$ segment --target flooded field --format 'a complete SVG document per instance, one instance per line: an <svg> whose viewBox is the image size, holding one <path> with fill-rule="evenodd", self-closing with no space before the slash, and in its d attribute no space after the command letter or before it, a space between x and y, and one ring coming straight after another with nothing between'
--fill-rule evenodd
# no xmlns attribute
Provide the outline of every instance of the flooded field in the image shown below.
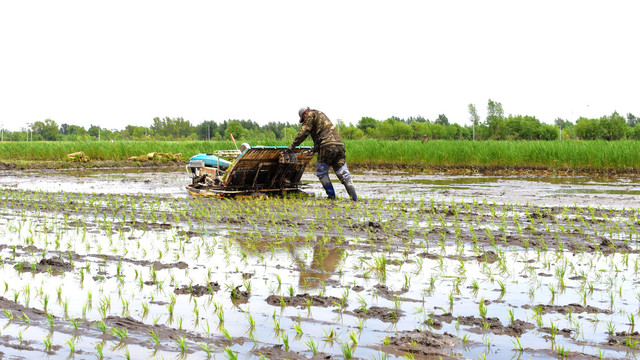
<svg viewBox="0 0 640 360"><path fill-rule="evenodd" d="M134 358L246 359L250 358L477 359L636 358L640 334L635 328L635 315L640 315L638 219L640 184L637 179L615 179L466 176L369 172L354 174L361 201L352 203L336 180L339 201L323 200L321 188L312 173L304 174L312 197L228 200L191 198L183 188L189 179L183 171L146 172L124 170L82 171L1 172L0 181L0 354L7 358L97 359Z"/></svg>

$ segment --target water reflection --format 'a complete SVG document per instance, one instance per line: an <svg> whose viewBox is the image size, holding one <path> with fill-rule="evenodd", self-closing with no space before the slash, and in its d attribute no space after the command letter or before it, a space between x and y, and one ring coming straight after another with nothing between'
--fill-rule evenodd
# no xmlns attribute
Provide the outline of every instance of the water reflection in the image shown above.
<svg viewBox="0 0 640 360"><path fill-rule="evenodd" d="M297 256L294 255L294 260L300 269L299 286L306 289L313 289L321 287L336 271L345 258L346 252L344 249L336 248L328 249L323 246L313 246L313 254L309 265L307 266L305 262Z"/></svg>
<svg viewBox="0 0 640 360"><path fill-rule="evenodd" d="M298 284L300 288L309 289L316 289L321 287L333 276L343 263L347 253L345 249L337 248L332 248L322 245L316 245L311 247L311 253L308 252L309 244L303 240L299 241L284 242L275 238L271 241L267 240L259 241L254 240L238 241L237 243L243 251L255 252L264 256L270 254L277 259L279 264L288 259L283 258L287 255L300 273Z"/></svg>

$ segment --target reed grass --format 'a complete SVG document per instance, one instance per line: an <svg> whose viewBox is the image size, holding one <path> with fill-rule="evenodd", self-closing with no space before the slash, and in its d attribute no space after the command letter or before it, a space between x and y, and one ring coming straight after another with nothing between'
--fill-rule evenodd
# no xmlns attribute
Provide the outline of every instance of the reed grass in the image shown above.
<svg viewBox="0 0 640 360"><path fill-rule="evenodd" d="M347 142L347 162L357 164L392 164L425 166L500 167L506 168L521 167L531 167L557 169L592 169L607 170L640 169L640 142L630 141L553 141L549 142L535 141L432 141L425 143L418 141L389 141L366 140Z"/></svg>
<svg viewBox="0 0 640 360"><path fill-rule="evenodd" d="M347 161L351 166L366 165L388 165L472 167L494 167L501 168L530 167L554 169L567 169L628 170L640 169L640 142L636 141L455 141L438 140L426 142L406 140L400 141L378 140L369 139L345 141L347 152ZM124 160L130 157L155 152L182 153L184 161L195 154L236 148L231 141L182 141L100 142L8 142L0 143L0 161L58 161L65 160L67 154L81 151L92 160ZM261 142L261 145L289 145L281 141ZM308 139L303 145L313 145Z"/></svg>

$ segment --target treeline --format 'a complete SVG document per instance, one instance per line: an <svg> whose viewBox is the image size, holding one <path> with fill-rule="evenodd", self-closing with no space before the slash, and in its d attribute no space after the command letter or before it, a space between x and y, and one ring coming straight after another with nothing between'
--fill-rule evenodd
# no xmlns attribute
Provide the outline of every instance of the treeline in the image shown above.
<svg viewBox="0 0 640 360"><path fill-rule="evenodd" d="M636 126L640 120L630 113L624 117L616 112L597 118L580 117L574 122L559 118L555 119L554 124L544 124L532 115L505 115L501 103L489 99L487 106L487 116L483 121L478 115L475 105L468 104L469 118L468 125L451 124L445 114L441 114L432 121L420 116L403 119L394 117L384 120L379 120L369 117L363 117L355 124L337 123L341 136L347 140L370 139L393 140L427 139L458 140L547 140L570 139L597 140L620 140L625 139L640 140L640 126ZM293 140L299 129L299 125L280 122L270 122L263 126L251 120L226 120L220 123L211 120L195 125L182 118L156 117L150 127L128 125L122 130L104 128L94 124L87 129L81 126L65 124L59 125L52 119L35 122L28 127L16 132L2 131L2 141L23 141L27 140L42 141L140 140L228 140L231 134L238 140L260 141L281 140Z"/></svg>
<svg viewBox="0 0 640 360"><path fill-rule="evenodd" d="M250 120L227 120L220 123L213 121L206 121L194 126L189 121L182 118L161 118L155 117L150 127L128 125L122 130L104 128L93 124L87 129L81 126L65 124L59 125L51 119L36 122L21 130L12 132L3 130L3 141L90 141L94 140L111 141L129 141L186 140L190 141L205 140L229 140L231 134L237 139L272 140L293 139L301 126L278 122L270 122L264 126Z"/></svg>

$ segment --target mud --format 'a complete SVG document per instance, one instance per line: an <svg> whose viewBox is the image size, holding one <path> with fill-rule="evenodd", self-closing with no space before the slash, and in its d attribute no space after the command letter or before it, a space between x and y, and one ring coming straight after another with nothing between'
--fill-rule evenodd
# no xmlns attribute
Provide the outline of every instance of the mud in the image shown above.
<svg viewBox="0 0 640 360"><path fill-rule="evenodd" d="M472 201L476 199L499 202L508 201L513 203L545 205L569 204L574 205L601 205L617 207L633 207L637 200L633 195L640 194L640 178L632 174L616 174L608 172L602 174L550 172L537 172L532 169L522 169L511 171L500 171L491 168L468 171L451 171L440 169L415 171L398 169L385 171L360 169L353 171L358 192L362 198L386 198L405 199L416 198ZM182 165L165 166L160 163L147 167L142 163L129 166L125 163L114 162L113 166L93 168L41 170L25 168L21 170L4 170L0 180L0 186L34 190L91 192L137 194L163 194L175 196L185 196L184 186L187 182ZM325 193L313 173L305 173L302 180L312 185L307 191L322 198ZM371 226L374 231L380 222L371 218ZM335 186L339 196L345 195L341 186ZM370 226L368 222L357 226Z"/></svg>
<svg viewBox="0 0 640 360"><path fill-rule="evenodd" d="M408 289L404 288L397 291L396 291L389 289L386 285L380 284L378 284L373 286L378 295L386 299L391 300L398 299L403 300L407 300L406 298L402 298L398 295L404 294L408 292Z"/></svg>
<svg viewBox="0 0 640 360"><path fill-rule="evenodd" d="M412 354L415 358L432 359L458 359L462 357L453 350L461 343L456 337L448 333L439 334L428 331L421 331L416 330L409 332L404 332L398 335L389 338L389 344L380 348L390 353L398 355Z"/></svg>
<svg viewBox="0 0 640 360"><path fill-rule="evenodd" d="M266 298L266 301L269 305L280 306L284 303L285 306L301 307L300 308L311 306L328 307L338 306L342 300L336 297L311 295L307 293L303 294L298 294L294 296L281 296L271 295Z"/></svg>
<svg viewBox="0 0 640 360"><path fill-rule="evenodd" d="M384 322L397 322L399 318L403 317L405 314L403 310L397 309L393 309L384 307L376 306L372 306L366 309L359 308L354 310L353 312L348 312L353 314L358 317L365 318L374 318L380 320Z"/></svg>
<svg viewBox="0 0 640 360"><path fill-rule="evenodd" d="M612 314L612 311L607 309L602 309L589 305L585 306L578 304L556 305L547 305L541 304L536 306L526 305L522 306L523 309L534 309L538 310L541 314L556 313L566 315L570 313L576 313L599 314Z"/></svg>
<svg viewBox="0 0 640 360"><path fill-rule="evenodd" d="M186 294L193 296L199 297L205 295L209 295L220 290L220 285L216 282L211 282L206 285L185 285L175 288L174 293L181 295Z"/></svg>
<svg viewBox="0 0 640 360"><path fill-rule="evenodd" d="M259 357L263 356L267 359L281 359L300 360L311 359L315 360L328 359L335 359L329 354L319 353L310 357L306 354L298 352L292 351L288 351L283 349L283 345L276 345L268 347L263 347L256 349L252 350L251 352L255 357Z"/></svg>
<svg viewBox="0 0 640 360"><path fill-rule="evenodd" d="M242 286L238 286L236 287L230 291L230 297L232 301L236 306L240 304L244 304L248 302L251 295L250 291L241 289Z"/></svg>
<svg viewBox="0 0 640 360"><path fill-rule="evenodd" d="M420 173L440 173L452 175L482 174L496 176L553 176L576 177L582 176L599 177L627 176L632 177L640 177L640 170L631 168L623 169L564 168L536 166L513 166L509 167L499 166L472 166L432 165L426 166L422 165L387 163L350 162L349 167L354 171L397 172ZM0 170L20 169L21 170L32 169L47 170L66 169L83 170L88 169L133 168L183 170L184 159L175 159L166 158L159 160L147 161L129 160L92 160L88 162L68 161L18 161L0 162Z"/></svg>
<svg viewBox="0 0 640 360"><path fill-rule="evenodd" d="M461 325L474 327L468 331L479 333L489 331L497 335L506 335L514 337L520 337L527 331L535 329L535 325L518 319L506 326L505 327L497 317L480 318L472 316L463 316L455 317L450 313L444 313L446 314L434 315L425 323L434 328L442 328L441 322L450 323L456 322Z"/></svg>
<svg viewBox="0 0 640 360"><path fill-rule="evenodd" d="M65 272L74 270L73 264L66 262L60 258L51 258L47 259L43 258L37 263L30 264L26 262L22 262L14 266L18 271L37 273L41 273L46 272L51 273L55 275L59 275Z"/></svg>
<svg viewBox="0 0 640 360"><path fill-rule="evenodd" d="M609 336L607 344L611 346L627 348L632 349L637 349L640 344L640 332L636 331L631 331L629 332L625 331L620 332L616 332Z"/></svg>

